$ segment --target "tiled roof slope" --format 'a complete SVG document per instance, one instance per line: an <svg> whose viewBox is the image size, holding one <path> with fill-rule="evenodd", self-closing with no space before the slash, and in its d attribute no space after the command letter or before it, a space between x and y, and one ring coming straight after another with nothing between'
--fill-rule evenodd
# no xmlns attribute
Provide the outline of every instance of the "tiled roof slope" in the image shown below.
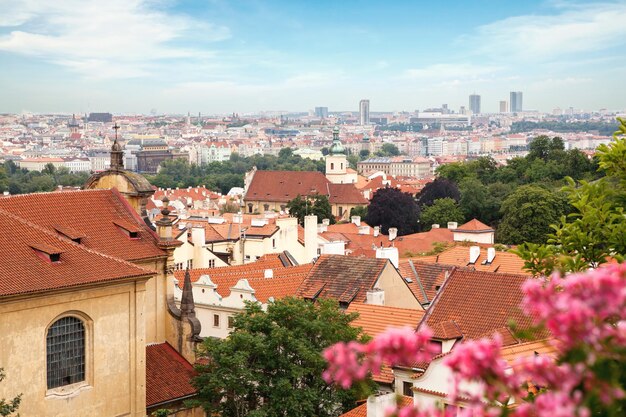
<svg viewBox="0 0 626 417"><path fill-rule="evenodd" d="M171 346L167 343L148 345L146 348L146 407L151 407L156 405L173 401L194 395L196 392L195 388L191 385L190 381L195 375L192 365L184 358Z"/></svg>
<svg viewBox="0 0 626 417"><path fill-rule="evenodd" d="M126 260L137 260L166 255L163 251L156 246L157 240L156 236L126 202L116 190L81 190L61 193L38 193L12 196L0 199L0 208L5 210L55 233L55 227L60 226L72 229L85 236L81 241L82 246L114 257ZM116 224L130 224L139 229L138 239L130 239Z"/></svg>
<svg viewBox="0 0 626 417"><path fill-rule="evenodd" d="M339 416L341 417L367 417L367 403L364 403L359 406ZM401 396L398 402L398 406L402 407L406 407L410 405L413 405L414 401L412 397L406 396Z"/></svg>
<svg viewBox="0 0 626 417"><path fill-rule="evenodd" d="M283 298L289 296L295 296L298 289L309 272L313 264L307 264L296 266L284 267L282 265L271 268L273 272L273 278L264 278L265 269L239 269L238 272L228 272L227 267L210 269L190 270L190 275L192 275L192 281L197 281L201 275L208 275L213 283L217 286L216 290L220 296L227 297L230 293L230 288L234 286L240 279L247 279L249 284L255 291L255 295L256 299L263 303L267 303L270 297L277 299ZM182 283L185 271L175 271L175 277ZM203 271L200 275L197 271Z"/></svg>
<svg viewBox="0 0 626 417"><path fill-rule="evenodd" d="M366 304L358 302L353 302L346 310L347 313L358 313L360 316L350 323L354 327L361 327L364 334L374 337L391 327L408 327L415 329L424 315L424 310L419 310L393 307L377 305Z"/></svg>
<svg viewBox="0 0 626 417"><path fill-rule="evenodd" d="M419 301L423 304L432 302L437 292L437 288L443 285L444 280L455 267L452 265L426 263L413 260L402 260L399 264L399 272L406 281L408 277L412 282L408 282L409 287Z"/></svg>
<svg viewBox="0 0 626 417"><path fill-rule="evenodd" d="M329 202L332 204L348 204L367 205L370 203L357 188L352 184L335 184L329 183L328 188Z"/></svg>
<svg viewBox="0 0 626 417"><path fill-rule="evenodd" d="M435 338L449 338L448 331L438 330L451 328L443 325L452 321L466 339L476 339L507 326L512 319L522 329L530 325L530 319L523 314L520 306L523 296L521 286L528 278L527 276L456 269L446 281L428 310L420 326L425 325L433 329Z"/></svg>
<svg viewBox="0 0 626 417"><path fill-rule="evenodd" d="M265 270L268 269L285 268L279 257L279 254L269 254L264 256L255 262L242 265L227 266L212 268L205 268L189 269L191 282L196 282L201 275L209 275L211 278L219 276L237 276L240 278L246 278L252 276L263 276ZM180 270L175 272L175 277L182 283L184 278L185 270Z"/></svg>
<svg viewBox="0 0 626 417"><path fill-rule="evenodd" d="M492 232L495 230L476 219L473 219L468 222L458 227L456 230L463 232L475 233L486 232Z"/></svg>
<svg viewBox="0 0 626 417"><path fill-rule="evenodd" d="M469 264L470 257L469 256L470 248L466 246L456 246L445 250L437 255L416 258L414 260L429 263L435 263L460 266L471 268L479 271L483 271L514 274L530 275L524 268L524 261L514 253L497 251L494 260L489 264L483 263L487 258L487 249L481 247L479 256L477 260L474 264Z"/></svg>
<svg viewBox="0 0 626 417"><path fill-rule="evenodd" d="M341 302L349 303L353 301L362 302L366 301L366 293L373 287L388 261L387 259L380 259L360 258L337 255L322 255L318 259L299 289L297 295L304 298L334 298Z"/></svg>
<svg viewBox="0 0 626 417"><path fill-rule="evenodd" d="M245 201L265 201L288 202L299 195L303 196L315 194L315 193L327 195L327 185L329 182L321 172L315 171L265 171L259 170L256 171L245 196Z"/></svg>
<svg viewBox="0 0 626 417"><path fill-rule="evenodd" d="M0 209L0 228L5 231L0 236L3 260L0 264L0 296L5 296L72 287L95 283L113 281L123 278L149 276L153 273L129 263L91 250L58 235L57 231L49 231L5 211ZM51 262L42 251L53 251L60 254L59 262Z"/></svg>

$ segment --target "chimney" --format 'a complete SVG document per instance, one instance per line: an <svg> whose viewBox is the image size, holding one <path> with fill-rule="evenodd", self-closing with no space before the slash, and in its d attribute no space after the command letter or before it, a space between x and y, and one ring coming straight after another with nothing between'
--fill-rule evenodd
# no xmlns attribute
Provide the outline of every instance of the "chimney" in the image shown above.
<svg viewBox="0 0 626 417"><path fill-rule="evenodd" d="M490 264L492 263L496 255L496 251L494 247L489 247L487 250L487 263Z"/></svg>
<svg viewBox="0 0 626 417"><path fill-rule="evenodd" d="M366 225L364 225L358 227L358 234L361 235L369 235L370 231L370 227Z"/></svg>
<svg viewBox="0 0 626 417"><path fill-rule="evenodd" d="M458 228L458 223L456 222L448 222L447 224L447 228L451 230L454 230Z"/></svg>
<svg viewBox="0 0 626 417"><path fill-rule="evenodd" d="M232 222L236 224L241 224L243 220L243 215L239 213L233 215L233 220Z"/></svg>
<svg viewBox="0 0 626 417"><path fill-rule="evenodd" d="M265 269L264 272L264 278L269 279L273 278L273 269Z"/></svg>
<svg viewBox="0 0 626 417"><path fill-rule="evenodd" d="M352 216L351 218L351 222L356 225L359 226L360 226L361 222L361 217L359 216Z"/></svg>
<svg viewBox="0 0 626 417"><path fill-rule="evenodd" d="M202 246L206 243L205 234L205 230L203 226L193 226L191 230L192 240L193 245Z"/></svg>
<svg viewBox="0 0 626 417"><path fill-rule="evenodd" d="M373 231L373 235L374 237L378 237L380 232L380 228L379 226L375 226Z"/></svg>
<svg viewBox="0 0 626 417"><path fill-rule="evenodd" d="M376 258L381 259L389 259L392 264L397 269L399 265L399 253L397 247L381 247L376 249Z"/></svg>
<svg viewBox="0 0 626 417"><path fill-rule="evenodd" d="M366 304L384 306L385 304L385 291L379 288L374 288L372 289L367 291L366 294Z"/></svg>
<svg viewBox="0 0 626 417"><path fill-rule="evenodd" d="M326 226L329 226L330 224L330 219L322 219L322 224Z"/></svg>
<svg viewBox="0 0 626 417"><path fill-rule="evenodd" d="M396 239L398 230L397 228L390 228L389 227L388 232L389 241L392 241Z"/></svg>
<svg viewBox="0 0 626 417"><path fill-rule="evenodd" d="M305 259L305 263L311 262L317 255L317 215L309 215L305 217L304 221Z"/></svg>
<svg viewBox="0 0 626 417"><path fill-rule="evenodd" d="M471 246L469 249L469 264L475 264L477 260L480 255L480 247L478 246Z"/></svg>
<svg viewBox="0 0 626 417"><path fill-rule="evenodd" d="M431 229L439 229L440 227L440 225L438 224L432 224Z"/></svg>
<svg viewBox="0 0 626 417"><path fill-rule="evenodd" d="M367 402L367 408L366 417L378 417L385 416L389 408L395 406L396 396L395 392L390 394L372 395L368 397Z"/></svg>

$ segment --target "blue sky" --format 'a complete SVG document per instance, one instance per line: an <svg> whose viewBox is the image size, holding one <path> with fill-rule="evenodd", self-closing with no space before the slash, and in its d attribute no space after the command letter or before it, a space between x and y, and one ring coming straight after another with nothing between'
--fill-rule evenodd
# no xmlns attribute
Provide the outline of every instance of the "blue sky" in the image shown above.
<svg viewBox="0 0 626 417"><path fill-rule="evenodd" d="M0 0L0 112L78 112L99 111L148 113L153 107L160 112L205 114L270 110L306 111L316 106L327 106L332 110L357 110L359 99L370 98L372 111L416 110L446 103L455 110L468 102L469 93L481 94L483 111L497 111L499 100L508 100L509 91L524 91L524 108L546 111L571 106L584 109L626 110L626 1L606 2L527 1L337 1L119 0Z"/></svg>

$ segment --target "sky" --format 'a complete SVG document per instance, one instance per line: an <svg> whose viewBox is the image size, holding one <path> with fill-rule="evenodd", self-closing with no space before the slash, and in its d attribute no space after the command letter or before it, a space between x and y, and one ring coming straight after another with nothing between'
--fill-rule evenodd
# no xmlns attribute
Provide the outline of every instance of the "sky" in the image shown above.
<svg viewBox="0 0 626 417"><path fill-rule="evenodd" d="M448 104L453 111L467 105L470 93L481 94L483 112L498 112L499 100L509 100L509 91L523 91L524 108L548 112L555 108L626 110L626 0L609 2L531 1L475 1L255 0L52 0L0 0L0 112L77 113L105 111L115 113L187 113L220 114L265 111L307 111L317 106L328 106L330 111L357 111L359 99L370 99L372 111L413 111Z"/></svg>

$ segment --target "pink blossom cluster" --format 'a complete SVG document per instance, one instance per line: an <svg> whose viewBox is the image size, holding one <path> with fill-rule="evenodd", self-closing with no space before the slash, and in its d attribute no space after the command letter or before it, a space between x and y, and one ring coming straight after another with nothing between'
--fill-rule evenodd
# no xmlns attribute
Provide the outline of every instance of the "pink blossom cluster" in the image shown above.
<svg viewBox="0 0 626 417"><path fill-rule="evenodd" d="M564 278L554 274L546 283L539 280L528 280L523 287L524 295L523 307L526 314L532 318L535 324L544 324L558 344L561 350L568 350L576 346L586 345L594 349L601 349L602 342L614 338L624 340L625 330L623 323L615 324L626 319L626 264L616 264L603 267L594 271L569 275Z"/></svg>
<svg viewBox="0 0 626 417"><path fill-rule="evenodd" d="M570 275L564 278L555 275L548 280L530 280L523 285L524 298L522 307L536 326L547 328L557 352L557 357L537 355L521 358L512 363L506 363L501 356L502 338L496 333L492 338L465 342L455 347L444 362L454 373L454 382L449 398L465 407L458 415L494 417L505 414L505 406L515 403L517 407L506 410L506 415L514 417L588 417L596 413L599 407L608 407L625 397L624 388L615 379L599 375L596 364L618 364L626 362L624 351L626 344L626 264L605 266L593 271ZM369 372L377 373L382 364L409 364L429 360L436 354L428 340L431 334L428 330L416 332L406 329L388 331L363 346L357 343L339 344L326 350L324 354L329 366L324 376L328 382L334 381L347 388L353 381L365 378ZM445 416L449 411L405 407L393 411L393 416L405 417Z"/></svg>
<svg viewBox="0 0 626 417"><path fill-rule="evenodd" d="M417 332L409 328L391 328L381 334L367 344L361 344L354 342L336 344L325 350L323 355L329 365L322 377L329 383L335 382L347 389L355 381L362 380L370 373L379 374L383 364L391 366L402 364L430 361L437 352L436 348L431 342L432 332L426 328Z"/></svg>

